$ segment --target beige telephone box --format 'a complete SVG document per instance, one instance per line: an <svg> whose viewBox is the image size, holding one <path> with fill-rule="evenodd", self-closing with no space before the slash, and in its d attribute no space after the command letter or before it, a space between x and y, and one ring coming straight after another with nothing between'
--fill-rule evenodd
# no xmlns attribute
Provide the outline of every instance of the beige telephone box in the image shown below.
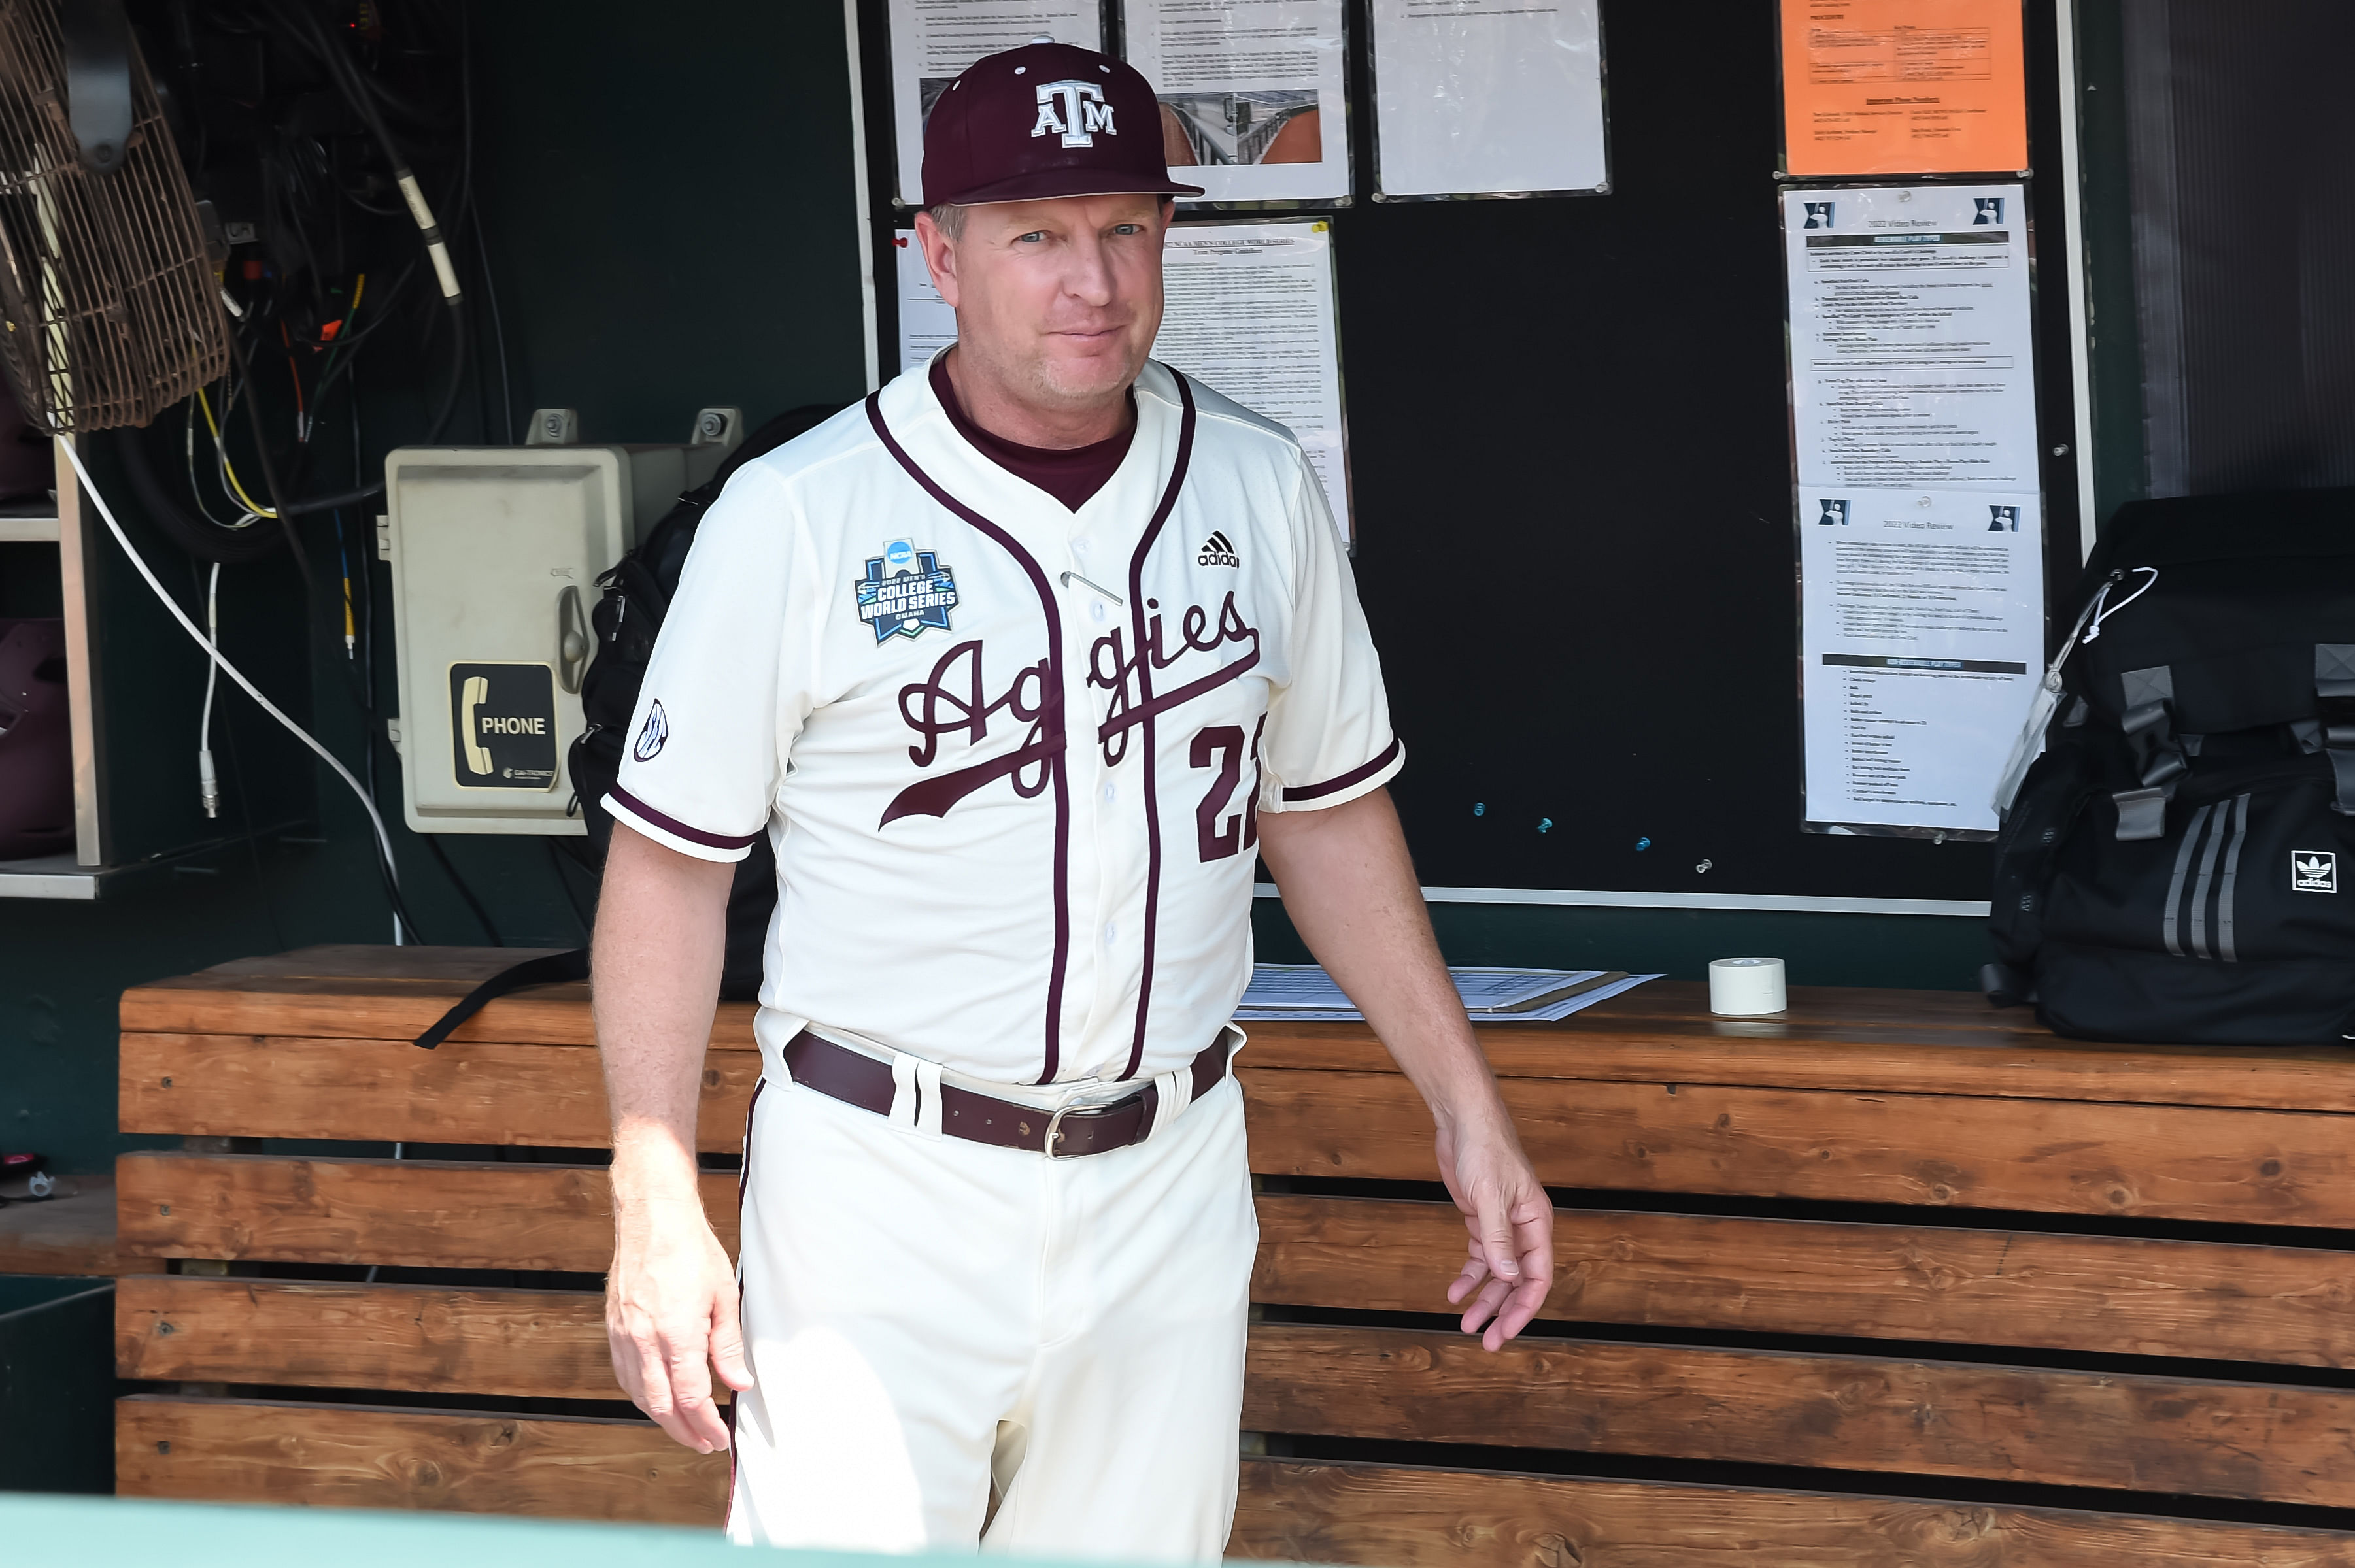
<svg viewBox="0 0 2355 1568"><path fill-rule="evenodd" d="M571 443L577 422L566 409L535 413L529 444L521 448L400 448L387 456L387 513L378 521L380 555L391 567L400 715L392 731L402 762L404 821L412 831L561 835L584 833L565 758L583 727L579 690L595 644L588 613L600 591L596 581L685 491L705 482L742 439L741 410L711 408L698 415L694 440L683 446L583 446Z"/></svg>

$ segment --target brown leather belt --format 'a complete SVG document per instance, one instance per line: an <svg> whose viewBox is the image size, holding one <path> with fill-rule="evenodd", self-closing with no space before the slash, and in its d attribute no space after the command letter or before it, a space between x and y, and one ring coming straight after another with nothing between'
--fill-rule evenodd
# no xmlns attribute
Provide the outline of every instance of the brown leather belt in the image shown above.
<svg viewBox="0 0 2355 1568"><path fill-rule="evenodd" d="M1070 1158L1104 1152L1142 1142L1153 1129L1159 1099L1158 1086L1148 1083L1137 1093L1109 1104L1071 1107L1050 1112L944 1084L939 1086L943 1134L989 1145ZM782 1054L796 1084L881 1116L890 1114L897 1089L890 1064L830 1042L805 1030L789 1042ZM1228 1050L1223 1030L1220 1038L1196 1056L1191 1063L1192 1099L1200 1099L1226 1076Z"/></svg>

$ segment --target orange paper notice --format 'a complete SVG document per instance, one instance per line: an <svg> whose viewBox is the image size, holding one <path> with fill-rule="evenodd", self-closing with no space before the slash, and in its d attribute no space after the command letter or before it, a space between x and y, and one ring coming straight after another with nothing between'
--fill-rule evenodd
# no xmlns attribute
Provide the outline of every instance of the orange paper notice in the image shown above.
<svg viewBox="0 0 2355 1568"><path fill-rule="evenodd" d="M1782 0L1782 62L1787 174L1797 177L2015 172L2028 167L2021 0L1847 0L1841 4Z"/></svg>

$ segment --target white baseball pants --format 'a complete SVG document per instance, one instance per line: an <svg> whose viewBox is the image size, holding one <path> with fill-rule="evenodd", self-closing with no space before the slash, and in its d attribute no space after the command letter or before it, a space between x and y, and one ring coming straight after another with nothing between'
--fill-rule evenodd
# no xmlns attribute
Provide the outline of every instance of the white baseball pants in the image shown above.
<svg viewBox="0 0 2355 1568"><path fill-rule="evenodd" d="M770 1082L757 1100L748 1139L740 1273L752 1389L739 1397L729 1534L736 1542L891 1552L967 1549L1111 1561L1215 1562L1224 1548L1234 1510L1249 1280L1257 1245L1240 1086L1231 1077L1144 1144L1062 1161L926 1133L785 1082Z"/></svg>

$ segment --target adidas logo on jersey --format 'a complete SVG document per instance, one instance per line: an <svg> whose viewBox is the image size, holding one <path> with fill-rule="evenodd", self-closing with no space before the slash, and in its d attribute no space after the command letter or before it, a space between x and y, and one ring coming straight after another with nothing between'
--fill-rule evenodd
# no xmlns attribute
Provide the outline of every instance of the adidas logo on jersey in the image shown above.
<svg viewBox="0 0 2355 1568"><path fill-rule="evenodd" d="M1198 565L1209 567L1240 567L1240 559L1233 545L1222 532L1214 532L1198 551Z"/></svg>

